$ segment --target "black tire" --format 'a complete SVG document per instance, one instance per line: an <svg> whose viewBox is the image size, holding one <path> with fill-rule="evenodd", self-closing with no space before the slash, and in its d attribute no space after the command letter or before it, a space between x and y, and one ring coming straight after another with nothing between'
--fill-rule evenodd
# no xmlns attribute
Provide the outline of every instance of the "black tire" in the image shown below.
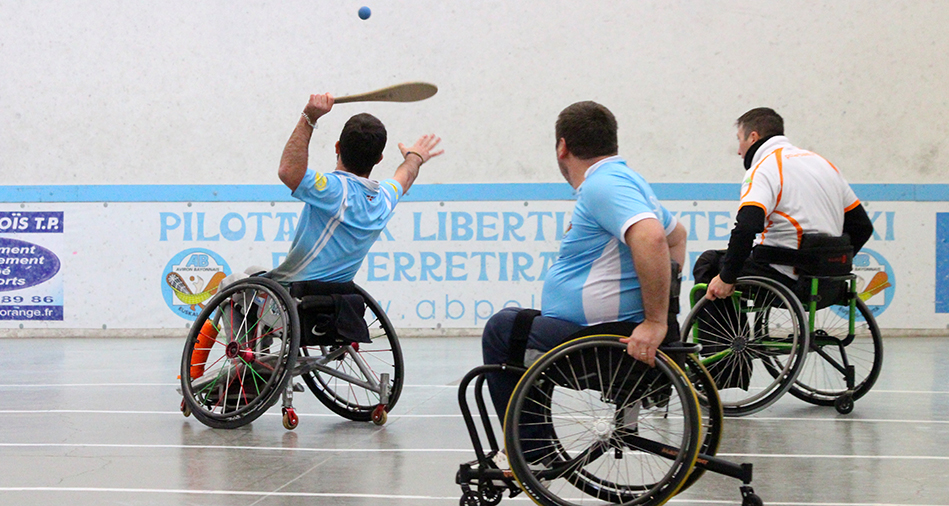
<svg viewBox="0 0 949 506"><path fill-rule="evenodd" d="M849 338L849 312L847 306L832 306L819 310L815 315L815 330L811 336L810 351L805 360L800 373L789 391L793 396L816 405L831 406L848 392L844 375L829 360L839 365L843 364L839 343L844 344L843 348L849 364L854 367L854 385L851 402L863 397L874 385L882 368L883 358L883 340L872 312L862 299L857 298L855 302L858 315L855 322L855 332L853 338Z"/></svg>
<svg viewBox="0 0 949 506"><path fill-rule="evenodd" d="M298 351L300 326L294 302L282 286L268 278L252 277L235 282L212 297L192 326L185 344L181 364L181 387L184 401L196 419L213 428L236 428L252 422L275 404L287 385ZM206 322L212 327L213 340L209 346L198 343ZM205 359L200 358L205 350L210 355Z"/></svg>
<svg viewBox="0 0 949 506"><path fill-rule="evenodd" d="M790 389L803 364L809 341L804 310L799 300L789 289L770 279L755 277L742 277L737 280L735 293L731 298L712 302L703 297L696 302L682 325L682 339L690 339L704 346L698 357L709 370L718 388L725 416L745 416L759 411L771 405Z"/></svg>
<svg viewBox="0 0 949 506"><path fill-rule="evenodd" d="M365 381L378 384L383 373L389 373L389 398L385 406L386 412L390 412L400 398L404 377L404 366L401 348L394 328L380 305L365 290L357 286L357 291L365 299L368 309L366 317L372 343L360 343L356 346L300 346L300 355L317 360L343 374ZM314 370L301 375L311 392L326 406L336 414L354 421L371 421L373 411L381 402L380 391L357 385L338 376ZM360 364L366 367L370 377L360 368Z"/></svg>
<svg viewBox="0 0 949 506"><path fill-rule="evenodd" d="M699 401L701 412L701 442L698 454L706 456L716 456L721 441L724 413L717 389L709 372L695 355L686 355L685 360L685 372L690 381ZM678 493L683 492L691 486L707 471L699 467L695 467L681 488Z"/></svg>
<svg viewBox="0 0 949 506"><path fill-rule="evenodd" d="M544 355L523 375L512 396L505 418L505 446L512 471L524 491L538 504L568 506L577 504L567 497L576 497L575 487L599 500L617 503L659 505L677 492L693 468L700 444L700 414L698 401L685 375L673 361L660 352L654 369L632 359L618 336L594 335L569 341ZM526 434L541 421L549 426L548 435ZM535 468L541 461L543 469Z"/></svg>

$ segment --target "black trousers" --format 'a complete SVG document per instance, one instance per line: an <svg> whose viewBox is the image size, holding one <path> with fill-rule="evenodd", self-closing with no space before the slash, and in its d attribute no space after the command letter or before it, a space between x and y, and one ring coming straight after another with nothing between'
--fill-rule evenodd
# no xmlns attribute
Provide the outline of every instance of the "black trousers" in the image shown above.
<svg viewBox="0 0 949 506"><path fill-rule="evenodd" d="M721 272L726 250L707 250L700 255L693 267L693 275L695 283L708 283ZM797 281L778 271L768 264L755 261L752 254L745 262L739 276L757 276L769 278L779 282L793 290L797 286Z"/></svg>

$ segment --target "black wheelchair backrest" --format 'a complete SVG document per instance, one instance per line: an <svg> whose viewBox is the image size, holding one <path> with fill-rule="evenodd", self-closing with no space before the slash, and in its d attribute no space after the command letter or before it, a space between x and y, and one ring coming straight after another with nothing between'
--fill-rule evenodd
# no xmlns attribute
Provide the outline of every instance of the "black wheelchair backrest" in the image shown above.
<svg viewBox="0 0 949 506"><path fill-rule="evenodd" d="M754 248L753 253L755 260L773 264L793 266L799 274L814 276L840 276L849 274L852 270L853 250L849 235L836 236L820 233L804 233L801 238L800 248L796 250L769 246L758 246Z"/></svg>

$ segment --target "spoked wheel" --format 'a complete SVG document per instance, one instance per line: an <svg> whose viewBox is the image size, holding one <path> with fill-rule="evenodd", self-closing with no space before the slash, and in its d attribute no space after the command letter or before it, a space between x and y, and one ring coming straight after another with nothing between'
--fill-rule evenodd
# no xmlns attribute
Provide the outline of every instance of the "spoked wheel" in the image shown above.
<svg viewBox="0 0 949 506"><path fill-rule="evenodd" d="M696 355L688 355L684 357L685 372L691 383L697 395L701 411L701 441L699 453L706 456L716 456L721 440L724 415L721 402L713 379ZM682 487L680 493L696 482L705 472L704 468L695 467Z"/></svg>
<svg viewBox="0 0 949 506"><path fill-rule="evenodd" d="M791 387L801 368L808 345L808 336L804 311L798 299L789 289L772 280L754 277L742 277L737 280L734 294L730 298L711 301L703 297L696 301L682 326L682 336L702 345L700 359L709 371L718 388L725 416L743 416L762 410L777 400Z"/></svg>
<svg viewBox="0 0 949 506"><path fill-rule="evenodd" d="M850 410L853 401L859 399L871 389L879 375L883 360L883 344L880 332L872 312L862 299L856 298L855 333L850 337L849 320L849 306L831 306L817 311L815 318L815 329L811 339L810 349L800 373L790 390L793 395L805 401L818 405L829 406L834 405L849 396ZM844 371L844 357L854 371L853 393L848 392Z"/></svg>
<svg viewBox="0 0 949 506"><path fill-rule="evenodd" d="M185 344L181 365L181 387L185 405L198 420L212 428L235 428L255 420L277 401L286 386L297 354L299 339L299 322L295 307L285 289L271 279L252 277L234 283L215 295L195 320Z"/></svg>
<svg viewBox="0 0 949 506"><path fill-rule="evenodd" d="M605 501L617 503L659 505L677 492L688 477L699 451L701 422L698 401L683 372L664 354L658 352L654 369L632 359L617 336L597 335L575 339L547 353L525 373L514 392L505 417L505 445L513 473L526 493L540 505L570 505L599 504Z"/></svg>
<svg viewBox="0 0 949 506"><path fill-rule="evenodd" d="M300 348L302 355L318 360L323 366L333 370L336 374L318 370L302 374L304 381L317 398L332 411L348 419L356 421L385 421L384 414L392 410L400 396L404 377L402 352L394 329L378 302L360 287L356 287L367 303L366 317L372 343L355 343L343 346L304 346ZM383 374L388 376L388 403L382 404L381 399ZM379 405L385 405L381 416L376 410Z"/></svg>

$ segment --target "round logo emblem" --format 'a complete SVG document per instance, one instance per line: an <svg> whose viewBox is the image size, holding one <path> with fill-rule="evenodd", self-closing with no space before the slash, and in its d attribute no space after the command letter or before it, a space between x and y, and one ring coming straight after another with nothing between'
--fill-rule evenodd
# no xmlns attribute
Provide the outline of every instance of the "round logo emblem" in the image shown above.
<svg viewBox="0 0 949 506"><path fill-rule="evenodd" d="M221 256L210 250L199 248L192 248L178 253L167 264L162 274L161 289L166 303L173 312L186 320L193 321L203 308L207 300L217 293L220 283L231 271L228 265Z"/></svg>
<svg viewBox="0 0 949 506"><path fill-rule="evenodd" d="M856 274L857 294L866 304L876 318L883 313L893 300L896 282L895 275L891 266L881 254L868 248L862 248L858 254L854 256L852 273ZM847 317L845 308L834 308L842 318Z"/></svg>

